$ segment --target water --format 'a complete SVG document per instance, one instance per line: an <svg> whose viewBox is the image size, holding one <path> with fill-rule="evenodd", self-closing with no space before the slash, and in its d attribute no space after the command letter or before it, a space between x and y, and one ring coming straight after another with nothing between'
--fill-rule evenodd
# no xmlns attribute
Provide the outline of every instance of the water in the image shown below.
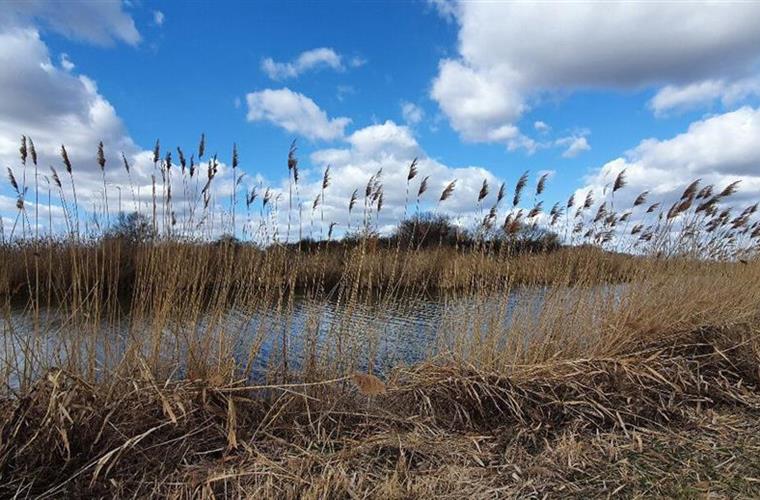
<svg viewBox="0 0 760 500"><path fill-rule="evenodd" d="M463 338L485 335L496 330L506 331L517 305L526 305L538 315L546 290L542 288L520 288L501 295L481 296L421 296L396 300L377 300L348 305L330 299L318 300L297 297L291 306L280 311L270 307L261 307L250 311L230 310L221 318L203 318L194 324L174 324L164 328L164 355L177 361L176 375L182 375L186 367L183 360L189 341L207 347L206 355L212 360L217 346L216 340L203 344L204 340L226 338L239 367L244 367L251 361L250 378L260 380L268 370L282 366L284 341L289 369L295 372L310 361L312 352L317 363L333 363L337 360L353 360L354 366L340 366L344 369L365 369L371 361L374 372L381 373L400 364L411 364L444 351ZM51 366L61 366L74 355L85 361L93 357L100 368L109 366L119 359L127 346L140 338L140 327L124 320L118 325L102 323L99 328L89 325L86 333L69 326L65 318L55 311L42 312L40 324L44 327L35 331L32 315L15 310L3 322L3 342L0 348L0 358L6 367ZM24 346L34 341L35 360L24 360ZM17 379L22 375L16 371L5 379Z"/></svg>
<svg viewBox="0 0 760 500"><path fill-rule="evenodd" d="M250 352L252 341L262 336L262 330L266 331L255 366L258 371L263 371L273 357L281 360L283 333L289 350L295 354L289 358L289 366L299 368L304 362L304 358L313 348L318 358L350 352L355 354L347 357L358 361L357 369L365 369L371 358L374 371L381 372L399 364L413 364L438 353L455 339L447 338L447 331L473 336L479 328L483 333L491 325L483 318L498 318L505 329L513 310L520 297L525 298L525 291L512 293L507 297L420 297L409 299L357 304L351 307L331 301L298 300L290 313L283 315L270 311L259 311L247 318L246 333L240 336L235 348L240 361Z"/></svg>

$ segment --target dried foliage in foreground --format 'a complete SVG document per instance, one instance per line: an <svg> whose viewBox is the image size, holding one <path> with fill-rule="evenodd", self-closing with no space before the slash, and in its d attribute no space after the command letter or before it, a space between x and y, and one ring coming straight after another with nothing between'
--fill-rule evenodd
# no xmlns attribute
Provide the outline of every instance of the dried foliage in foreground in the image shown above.
<svg viewBox="0 0 760 500"><path fill-rule="evenodd" d="M317 498L544 497L631 497L760 496L760 233L754 204L733 213L729 203L739 184L718 187L692 182L677 201L663 205L642 193L622 212L619 200L628 180L620 171L603 193L586 193L544 211L545 175L538 178L529 209L519 206L530 194L528 172L519 177L506 215L506 186L500 186L489 208L491 186L484 180L475 200L479 220L464 231L439 214L421 215L421 200L434 181L421 174L415 202L416 215L403 220L392 237L377 235L388 175L379 170L350 197L345 238L337 242L323 215L331 177L326 168L306 225L295 143L288 151L287 213L279 220L278 204L285 194L269 188L243 192L247 210L238 207L238 150L233 146L230 209L215 214L222 175L216 155L209 159L202 184L192 155L189 170L179 149L180 171L156 143L148 209L110 224L105 144L96 151L104 205L89 212L78 205L74 168L63 147L64 182L52 171L65 221L65 236L44 235L25 179L38 179L33 142L22 139L22 175L9 170L9 180L18 197L16 221L0 242L0 299L3 309L0 378L0 497ZM437 316L423 325L407 315L395 331L393 312L418 312L418 303L439 305ZM436 209L455 195L457 181L440 180ZM407 167L405 212L418 175L418 164ZM220 229L236 236L198 239L195 227L208 237ZM203 135L196 156L204 158L206 143ZM29 154L36 172L25 176Z"/></svg>
<svg viewBox="0 0 760 500"><path fill-rule="evenodd" d="M470 495L476 498L555 495L570 496L694 496L707 493L750 497L759 494L760 446L760 393L757 389L757 331L740 324L722 331L700 331L615 359L591 359L512 367L511 374L484 371L450 360L392 372L387 393L376 395L370 406L345 378L314 383L247 387L240 384L216 386L200 380L158 385L146 370L97 387L61 370L51 370L24 398L3 402L0 456L1 494L50 497L101 496L319 498L354 497L397 498Z"/></svg>

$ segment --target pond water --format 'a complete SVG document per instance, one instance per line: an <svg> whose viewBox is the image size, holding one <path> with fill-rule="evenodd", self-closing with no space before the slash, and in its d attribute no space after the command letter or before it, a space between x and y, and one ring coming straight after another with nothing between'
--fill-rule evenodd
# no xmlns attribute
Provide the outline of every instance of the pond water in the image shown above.
<svg viewBox="0 0 760 500"><path fill-rule="evenodd" d="M506 329L518 304L538 313L547 289L541 288L521 288L502 295L416 297L403 300L381 300L347 305L331 299L317 300L297 297L290 306L281 311L270 308L259 308L251 311L229 310L223 318L203 319L191 325L177 325L164 328L166 343L164 350L181 361L183 345L175 339L201 339L210 335L214 338L224 331L239 366L246 366L253 350L250 378L260 380L273 365L282 366L283 342L287 347L287 362L290 370L297 371L312 352L320 363L334 359L353 359L357 364L347 368L364 369L371 359L374 371L380 373L400 364L412 364L449 347L459 338L483 335L494 329ZM97 329L97 333L84 335L65 325L66 321L55 311L42 311L36 335L34 317L21 311L13 311L2 321L3 341L0 347L0 360L6 366L24 367L29 365L23 354L25 345L33 342L37 361L46 366L61 365L78 350L82 359L93 355L100 367L118 360L126 345L138 337L138 327L125 320L118 325L109 324ZM181 374L184 367L178 366L177 374ZM96 330L91 324L90 331Z"/></svg>

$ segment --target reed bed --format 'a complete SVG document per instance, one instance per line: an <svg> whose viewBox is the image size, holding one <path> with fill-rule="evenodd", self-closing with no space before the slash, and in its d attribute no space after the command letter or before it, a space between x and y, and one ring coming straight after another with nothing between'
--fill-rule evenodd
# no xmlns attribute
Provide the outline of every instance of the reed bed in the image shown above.
<svg viewBox="0 0 760 500"><path fill-rule="evenodd" d="M55 172L66 229L45 235L27 209L26 186L11 172L8 180L19 197L17 224L0 245L0 300L3 306L2 391L0 398L0 496L46 498L92 497L455 498L626 496L693 497L704 495L751 498L760 495L760 267L755 204L732 213L728 208L738 183L721 188L691 183L676 202L661 209L642 192L628 209L615 211L614 199L625 186L625 172L618 173L602 200L574 196L544 212L542 198L548 177L537 178L530 208L520 209L530 180L527 173L518 178L512 194L500 185L493 206L486 206L492 188L485 180L474 201L480 219L466 228L420 214L420 197L428 190L429 178L418 179L416 160L408 167L405 190L410 213L391 236L376 233L385 191L381 171L354 193L346 207L354 228L339 239L321 209L330 193L330 171L324 171L318 197L303 206L295 143L288 151L287 214L277 213L274 188L243 189L236 146L232 156L232 194L224 213L214 217L218 161L212 157L199 184L200 169L178 149L181 171L156 142L154 195L145 212L125 226L109 204L105 145L99 144L95 155L103 182L103 212L85 217L75 201L76 171L62 148L62 169L72 183L69 191ZM388 310L419 301L442 303L440 317L421 334L410 327L390 338ZM194 231L200 221L224 220L232 237L214 238ZM424 354L411 361L404 357L403 343L424 343ZM26 137L20 150L23 167L37 159ZM439 209L457 188L450 180L436 197ZM249 232L255 200L260 204L258 230ZM171 189L191 194L184 212ZM81 227L94 218L101 222L95 234ZM205 158L205 136L201 138L196 158Z"/></svg>

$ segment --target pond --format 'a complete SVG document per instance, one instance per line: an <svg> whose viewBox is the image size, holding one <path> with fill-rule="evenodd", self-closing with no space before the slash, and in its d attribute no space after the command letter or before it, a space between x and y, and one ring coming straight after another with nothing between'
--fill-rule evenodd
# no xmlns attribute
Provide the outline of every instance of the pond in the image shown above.
<svg viewBox="0 0 760 500"><path fill-rule="evenodd" d="M418 296L410 298L366 301L347 304L331 298L316 300L297 296L287 308L258 307L247 311L231 309L220 318L203 318L193 322L176 322L162 328L164 355L177 360L176 376L184 373L183 355L192 342L210 348L205 354L211 358L218 344L214 342L204 344L203 339L224 337L240 368L251 362L249 378L260 381L270 369L282 366L283 351L287 352L287 364L291 372L297 372L312 354L320 364L350 359L352 364L341 368L364 370L371 360L374 373L382 373L399 364L412 364L450 348L463 338L484 336L495 330L506 331L516 307L539 314L546 292L544 288L519 288L500 295L472 295ZM14 310L3 321L3 341L0 347L0 359L9 373L5 379L17 382L23 371L46 366L61 366L77 354L81 363L93 359L99 368L107 367L118 361L128 344L149 338L149 327L137 325L123 317L117 323L101 321L98 328L90 323L83 329L69 326L61 313L55 310L40 311L38 322L27 312ZM25 352L35 352L34 359L26 359Z"/></svg>

